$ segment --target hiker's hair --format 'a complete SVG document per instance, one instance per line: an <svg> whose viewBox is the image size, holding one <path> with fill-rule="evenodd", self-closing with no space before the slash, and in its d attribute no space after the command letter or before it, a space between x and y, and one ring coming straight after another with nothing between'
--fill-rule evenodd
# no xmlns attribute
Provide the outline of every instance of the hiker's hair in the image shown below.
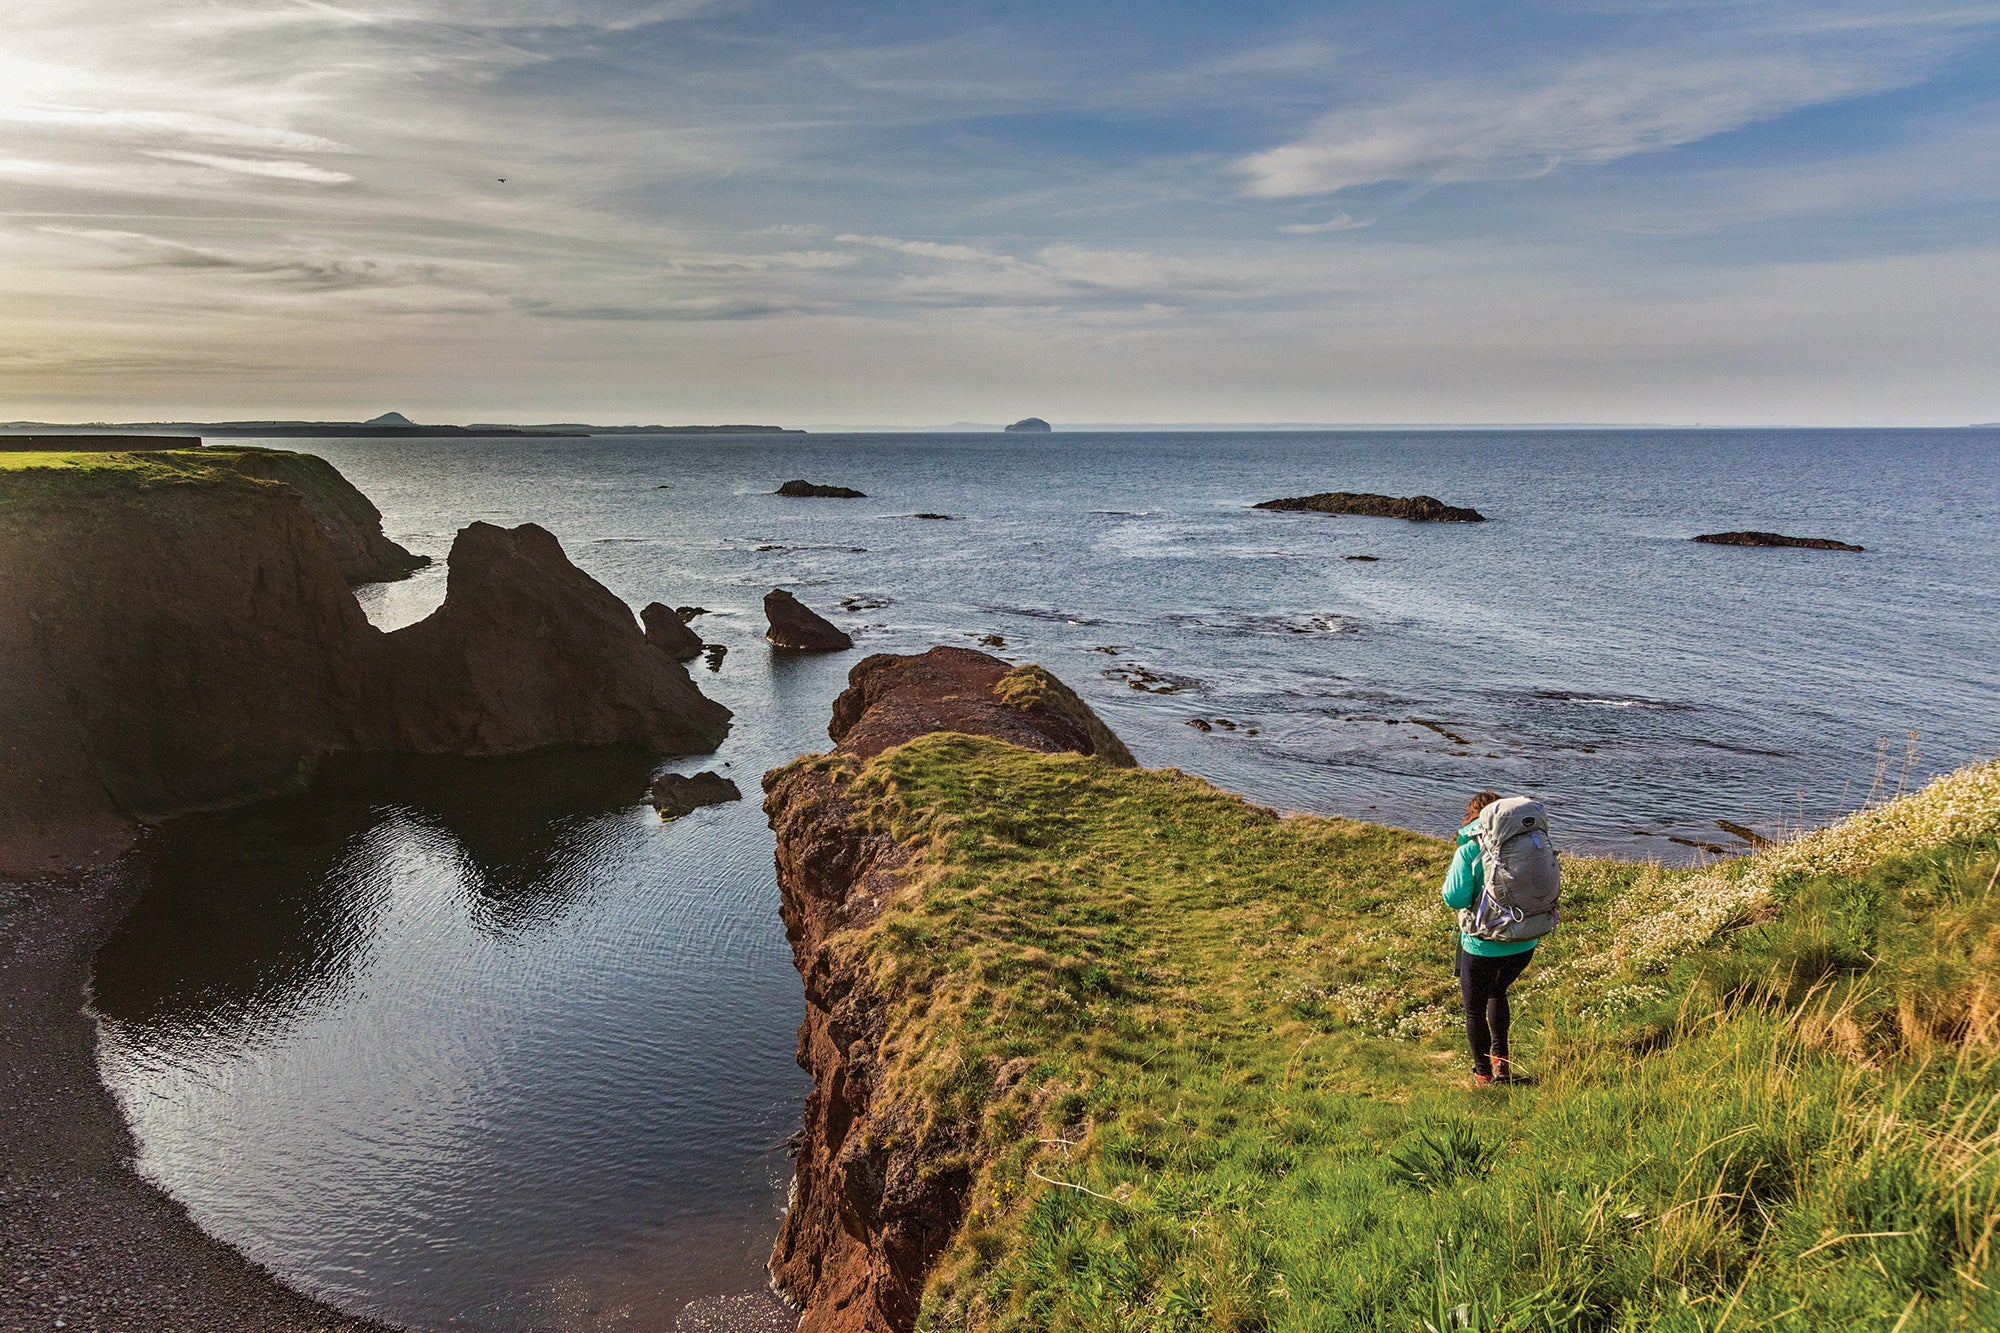
<svg viewBox="0 0 2000 1333"><path fill-rule="evenodd" d="M1477 818L1486 807L1501 799L1500 793L1491 789L1485 789L1470 797L1465 818L1469 822Z"/></svg>

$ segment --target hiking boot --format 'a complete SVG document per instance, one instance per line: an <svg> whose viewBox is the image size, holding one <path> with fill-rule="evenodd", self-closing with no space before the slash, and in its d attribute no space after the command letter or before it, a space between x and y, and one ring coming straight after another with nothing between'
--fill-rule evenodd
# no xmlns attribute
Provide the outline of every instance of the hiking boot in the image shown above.
<svg viewBox="0 0 2000 1333"><path fill-rule="evenodd" d="M1475 1087L1483 1087L1493 1084L1496 1080L1494 1074L1482 1073L1475 1070L1473 1074L1473 1082Z"/></svg>
<svg viewBox="0 0 2000 1333"><path fill-rule="evenodd" d="M1516 1077L1509 1058L1497 1055L1492 1058L1493 1080L1498 1082L1509 1083L1516 1081Z"/></svg>

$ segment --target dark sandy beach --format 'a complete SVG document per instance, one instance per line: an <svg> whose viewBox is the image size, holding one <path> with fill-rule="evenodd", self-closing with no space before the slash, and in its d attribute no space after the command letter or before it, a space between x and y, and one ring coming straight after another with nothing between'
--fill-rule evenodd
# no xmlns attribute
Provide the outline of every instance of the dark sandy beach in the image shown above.
<svg viewBox="0 0 2000 1333"><path fill-rule="evenodd" d="M95 1026L82 1010L93 954L129 908L137 888L114 867L73 884L0 882L0 1182L0 1333L55 1329L110 1333L381 1333L384 1326L342 1315L282 1286L269 1273L201 1232L176 1203L130 1170L133 1143L113 1100L95 1075Z"/></svg>

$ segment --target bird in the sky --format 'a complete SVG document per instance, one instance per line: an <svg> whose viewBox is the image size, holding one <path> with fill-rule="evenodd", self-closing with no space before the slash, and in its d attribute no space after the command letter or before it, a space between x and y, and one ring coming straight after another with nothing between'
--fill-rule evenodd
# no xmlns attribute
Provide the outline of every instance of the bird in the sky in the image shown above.
<svg viewBox="0 0 2000 1333"><path fill-rule="evenodd" d="M496 178L499 183L506 183L506 178Z"/></svg>

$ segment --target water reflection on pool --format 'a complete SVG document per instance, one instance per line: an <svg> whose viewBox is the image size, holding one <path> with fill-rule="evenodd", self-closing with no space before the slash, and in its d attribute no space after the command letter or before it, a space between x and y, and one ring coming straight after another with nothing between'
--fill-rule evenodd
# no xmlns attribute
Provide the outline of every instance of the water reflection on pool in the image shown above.
<svg viewBox="0 0 2000 1333"><path fill-rule="evenodd" d="M736 774L752 798L665 824L640 802L653 767L642 755L596 753L491 763L408 761L342 766L307 796L170 826L132 868L150 881L134 913L99 955L94 985L104 1075L136 1131L140 1169L182 1200L202 1226L306 1289L350 1309L423 1328L670 1328L692 1300L702 1326L779 1327L762 1271L791 1165L782 1148L807 1087L791 1056L801 1000L777 917L769 834L755 800L756 770Z"/></svg>

